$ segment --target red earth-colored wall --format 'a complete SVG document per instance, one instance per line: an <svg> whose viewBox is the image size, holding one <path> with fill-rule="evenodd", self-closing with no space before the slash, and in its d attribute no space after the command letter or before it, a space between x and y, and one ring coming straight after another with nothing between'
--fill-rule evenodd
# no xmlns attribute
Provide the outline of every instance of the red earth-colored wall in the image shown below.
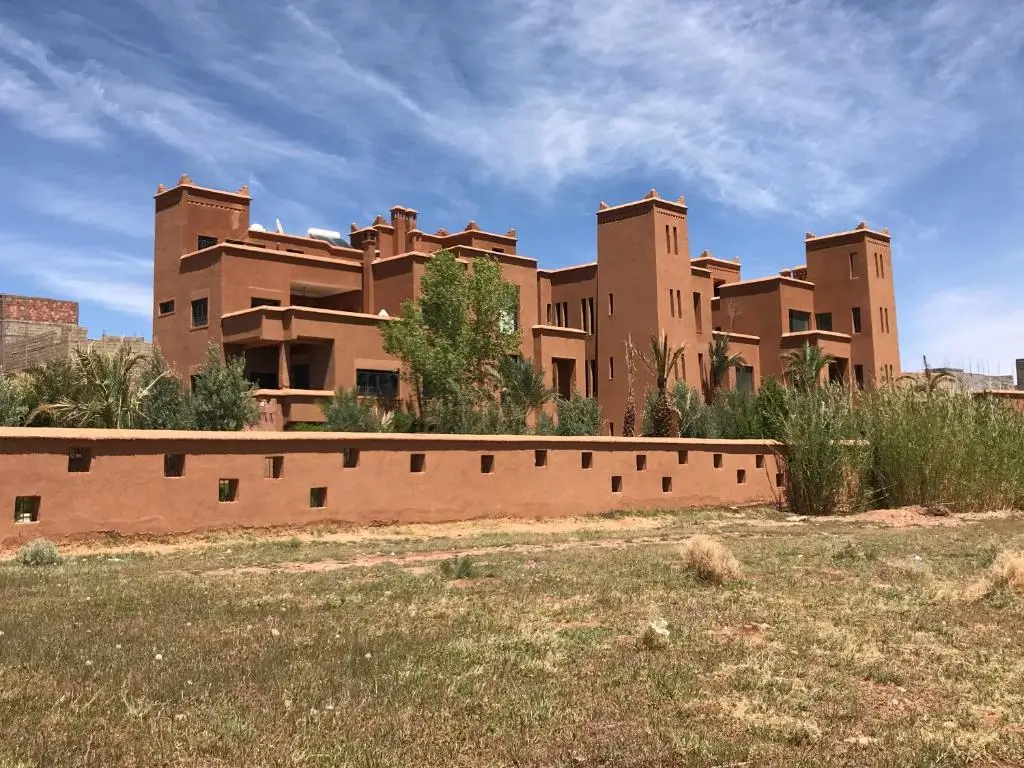
<svg viewBox="0 0 1024 768"><path fill-rule="evenodd" d="M219 529L297 526L319 523L397 523L457 521L478 518L528 518L582 515L622 509L633 510L773 502L778 491L776 444L766 441L737 441L537 437L245 432L241 433L163 432L2 428L0 436L0 544L10 545L37 537L64 540L106 532L128 535L167 535ZM38 521L15 523L16 497L38 496ZM164 477L166 454L185 455L183 477ZM237 501L219 502L220 480L237 480ZM70 471L69 454L73 449L89 455L87 471ZM327 488L325 507L310 508L311 488ZM268 457L282 457L280 478L269 477ZM344 449L357 450L354 465L345 467ZM412 465L422 459L422 472Z"/></svg>

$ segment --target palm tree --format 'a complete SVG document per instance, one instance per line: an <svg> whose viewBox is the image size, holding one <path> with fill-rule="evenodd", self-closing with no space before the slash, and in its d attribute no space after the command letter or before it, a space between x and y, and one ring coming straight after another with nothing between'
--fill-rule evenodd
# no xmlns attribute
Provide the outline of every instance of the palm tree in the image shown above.
<svg viewBox="0 0 1024 768"><path fill-rule="evenodd" d="M134 350L130 342L126 340L112 352L96 348L88 350L76 349L70 359L48 363L32 371L33 388L38 401L28 421L48 420L56 426L129 429L142 426L145 419L144 405L155 384L168 374L165 370L154 377L144 375L148 357Z"/></svg>
<svg viewBox="0 0 1024 768"><path fill-rule="evenodd" d="M680 432L680 415L678 410L668 397L667 384L669 373L674 369L684 353L685 345L675 348L670 345L667 334L663 333L661 338L655 335L651 336L649 353L640 357L656 380L658 397L654 404L651 421L655 436L662 437L678 437Z"/></svg>
<svg viewBox="0 0 1024 768"><path fill-rule="evenodd" d="M545 405L554 399L554 392L546 383L544 371L534 366L531 361L518 357L505 357L499 368L499 383L503 404L520 415L523 421L532 413L540 410Z"/></svg>
<svg viewBox="0 0 1024 768"><path fill-rule="evenodd" d="M725 333L715 336L708 349L709 353L708 396L709 402L725 382L730 369L739 369L747 364L741 354L729 355L729 337Z"/></svg>
<svg viewBox="0 0 1024 768"><path fill-rule="evenodd" d="M625 342L625 367L627 387L626 398L626 406L623 421L622 437L634 437L636 424L636 407L634 385L636 366L636 359L638 352L632 343L630 336Z"/></svg>
<svg viewBox="0 0 1024 768"><path fill-rule="evenodd" d="M835 361L834 357L822 351L820 347L811 345L806 341L802 348L790 352L783 356L783 360L787 379L794 388L801 391L810 391L819 387L822 373Z"/></svg>

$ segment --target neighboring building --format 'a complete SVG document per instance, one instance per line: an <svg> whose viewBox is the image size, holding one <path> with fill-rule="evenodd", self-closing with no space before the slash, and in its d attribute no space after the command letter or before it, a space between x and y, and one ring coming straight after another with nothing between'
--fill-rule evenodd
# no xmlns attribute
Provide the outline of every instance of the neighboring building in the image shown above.
<svg viewBox="0 0 1024 768"><path fill-rule="evenodd" d="M967 372L959 368L943 367L929 368L929 372L933 377L938 376L943 377L938 387L944 390L968 392L982 392L1014 390L1014 380L1012 375L995 375ZM903 380L924 382L927 378L927 374L921 371L903 373Z"/></svg>
<svg viewBox="0 0 1024 768"><path fill-rule="evenodd" d="M0 373L13 373L54 360L69 357L76 348L91 348L97 345L106 348L113 348L129 337L136 350L147 351L151 344L140 337L103 336L99 341L87 339L87 330L79 325L79 307L75 302L46 298L0 294Z"/></svg>
<svg viewBox="0 0 1024 768"><path fill-rule="evenodd" d="M417 298L424 269L433 252L449 248L470 265L475 258L495 258L507 279L519 287L520 303L515 321L523 336L522 355L546 370L550 384L565 396L575 390L600 399L609 434L617 434L626 401L624 355L627 338L643 350L652 334L667 333L673 346L686 345L686 356L674 375L698 387L708 368L708 346L716 334L728 335L732 353L740 352L748 365L730 375L728 386L757 389L762 374L782 375L781 355L808 342L836 356L831 376L867 387L900 376L888 232L859 227L853 231L805 239L806 265L769 279L741 281L739 262L718 260L706 252L691 260L685 200L663 200L653 189L641 200L612 207L602 203L597 213L597 261L561 269L540 269L535 259L518 254L516 231L485 232L472 220L462 231L421 231L416 210L396 206L368 226L352 225L347 240L335 231L310 230L307 237L267 231L249 220L250 196L246 186L235 192L200 188L185 175L174 188L157 188L154 258L154 338L168 358L186 377L196 373L212 341L230 355L244 355L248 375L287 422L322 420L318 403L340 385L382 398L404 397L398 361L383 353L378 325L400 312L402 301ZM636 383L638 395L653 382L641 368Z"/></svg>

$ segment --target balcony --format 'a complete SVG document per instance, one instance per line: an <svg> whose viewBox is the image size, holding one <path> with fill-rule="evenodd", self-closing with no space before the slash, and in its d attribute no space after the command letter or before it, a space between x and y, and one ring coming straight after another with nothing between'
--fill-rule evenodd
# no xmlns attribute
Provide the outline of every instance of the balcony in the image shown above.
<svg viewBox="0 0 1024 768"><path fill-rule="evenodd" d="M338 339L344 334L346 328L359 327L377 327L383 319L376 315L299 306L276 307L272 306L260 306L223 315L221 321L223 340L225 344L262 344L289 341L322 341Z"/></svg>

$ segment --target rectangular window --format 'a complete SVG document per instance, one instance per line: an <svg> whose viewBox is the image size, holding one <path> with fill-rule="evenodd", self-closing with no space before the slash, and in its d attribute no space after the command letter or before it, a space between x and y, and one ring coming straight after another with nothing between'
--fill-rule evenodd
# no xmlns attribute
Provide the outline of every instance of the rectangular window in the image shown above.
<svg viewBox="0 0 1024 768"><path fill-rule="evenodd" d="M217 244L218 241L216 237L203 235L199 235L197 239L197 249L202 250Z"/></svg>
<svg viewBox="0 0 1024 768"><path fill-rule="evenodd" d="M815 321L817 330L826 331L832 331L832 313L817 313L815 316Z"/></svg>
<svg viewBox="0 0 1024 768"><path fill-rule="evenodd" d="M693 292L693 306L696 329L697 334L703 333L702 324L701 301L701 294L698 292Z"/></svg>
<svg viewBox="0 0 1024 768"><path fill-rule="evenodd" d="M679 255L678 242L677 229L674 225L672 228L673 238L673 250L674 254Z"/></svg>
<svg viewBox="0 0 1024 768"><path fill-rule="evenodd" d="M849 255L849 259L850 279L856 279L858 276L856 268L856 253L852 251Z"/></svg>
<svg viewBox="0 0 1024 768"><path fill-rule="evenodd" d="M563 311L564 327L570 327L569 306L568 302L562 302Z"/></svg>
<svg viewBox="0 0 1024 768"><path fill-rule="evenodd" d="M666 251L671 254L672 250L670 236L670 228L668 224L666 224L665 227L666 247Z"/></svg>
<svg viewBox="0 0 1024 768"><path fill-rule="evenodd" d="M885 330L884 309L881 307L879 307L879 331L884 334Z"/></svg>
<svg viewBox="0 0 1024 768"><path fill-rule="evenodd" d="M555 325L561 328L563 324L562 317L562 310L561 303L555 303Z"/></svg>
<svg viewBox="0 0 1024 768"><path fill-rule="evenodd" d="M856 385L858 389L864 389L864 368L862 364L854 364L854 372Z"/></svg>
<svg viewBox="0 0 1024 768"><path fill-rule="evenodd" d="M548 303L546 307L546 321L548 325L551 325L553 320L552 313L552 304Z"/></svg>
<svg viewBox="0 0 1024 768"><path fill-rule="evenodd" d="M590 320L590 334L596 333L596 320L594 304L594 298L589 296L587 303Z"/></svg>
<svg viewBox="0 0 1024 768"><path fill-rule="evenodd" d="M614 316L614 294L609 292L608 297L608 313L609 317Z"/></svg>
<svg viewBox="0 0 1024 768"><path fill-rule="evenodd" d="M264 298L258 297L251 297L251 308L263 306L280 307L282 302L278 299Z"/></svg>
<svg viewBox="0 0 1024 768"><path fill-rule="evenodd" d="M597 360L595 359L588 362L591 373L591 397L597 397L599 389L598 378Z"/></svg>
<svg viewBox="0 0 1024 768"><path fill-rule="evenodd" d="M609 357L608 377L610 380L614 378L614 357Z"/></svg>
<svg viewBox="0 0 1024 768"><path fill-rule="evenodd" d="M858 334L862 332L861 311L859 307L854 307L852 310L852 321L853 333Z"/></svg>
<svg viewBox="0 0 1024 768"><path fill-rule="evenodd" d="M184 477L185 469L185 454L164 454L164 476L174 478Z"/></svg>
<svg viewBox="0 0 1024 768"><path fill-rule="evenodd" d="M675 304L675 292L673 289L669 289L670 307L670 313L672 317L676 317Z"/></svg>
<svg viewBox="0 0 1024 768"><path fill-rule="evenodd" d="M585 386L584 391L586 397L592 397L591 386L592 388L591 379L591 371L590 367L589 360L585 366L584 374L585 382Z"/></svg>
<svg viewBox="0 0 1024 768"><path fill-rule="evenodd" d="M506 249L497 247L492 247L492 252L500 254L504 254Z"/></svg>
<svg viewBox="0 0 1024 768"><path fill-rule="evenodd" d="M283 456L267 456L265 459L265 479L281 479L283 471Z"/></svg>
<svg viewBox="0 0 1024 768"><path fill-rule="evenodd" d="M740 366L736 368L736 390L740 392L753 393L754 389L754 368L751 366Z"/></svg>
<svg viewBox="0 0 1024 768"><path fill-rule="evenodd" d="M885 325L886 333L890 333L890 330L888 308L886 307L884 310Z"/></svg>
<svg viewBox="0 0 1024 768"><path fill-rule="evenodd" d="M327 487L312 487L310 490L310 502L309 506L314 509L327 507Z"/></svg>
<svg viewBox="0 0 1024 768"><path fill-rule="evenodd" d="M399 374L395 371L360 369L356 371L356 388L359 395L390 399L398 398Z"/></svg>
<svg viewBox="0 0 1024 768"><path fill-rule="evenodd" d="M238 495L239 479L220 479L218 487L218 501L221 503L231 503L238 501Z"/></svg>
<svg viewBox="0 0 1024 768"><path fill-rule="evenodd" d="M191 301L191 324L193 328L198 328L208 326L208 298L202 298Z"/></svg>
<svg viewBox="0 0 1024 768"><path fill-rule="evenodd" d="M585 332L589 333L589 322L587 314L586 300L581 298L581 306L582 328Z"/></svg>
<svg viewBox="0 0 1024 768"><path fill-rule="evenodd" d="M705 374L704 367L704 353L698 353L698 380L702 380Z"/></svg>
<svg viewBox="0 0 1024 768"><path fill-rule="evenodd" d="M16 496L14 506L14 523L33 523L38 522L41 503L41 496Z"/></svg>
<svg viewBox="0 0 1024 768"><path fill-rule="evenodd" d="M880 275L882 279L885 279L885 253L879 254L879 258L881 275Z"/></svg>
<svg viewBox="0 0 1024 768"><path fill-rule="evenodd" d="M793 333L798 332L805 332L810 330L810 313L797 310L789 309L789 332Z"/></svg>
<svg viewBox="0 0 1024 768"><path fill-rule="evenodd" d="M167 300L159 303L159 308L158 306L160 316L168 315L174 313L175 309L175 300Z"/></svg>

